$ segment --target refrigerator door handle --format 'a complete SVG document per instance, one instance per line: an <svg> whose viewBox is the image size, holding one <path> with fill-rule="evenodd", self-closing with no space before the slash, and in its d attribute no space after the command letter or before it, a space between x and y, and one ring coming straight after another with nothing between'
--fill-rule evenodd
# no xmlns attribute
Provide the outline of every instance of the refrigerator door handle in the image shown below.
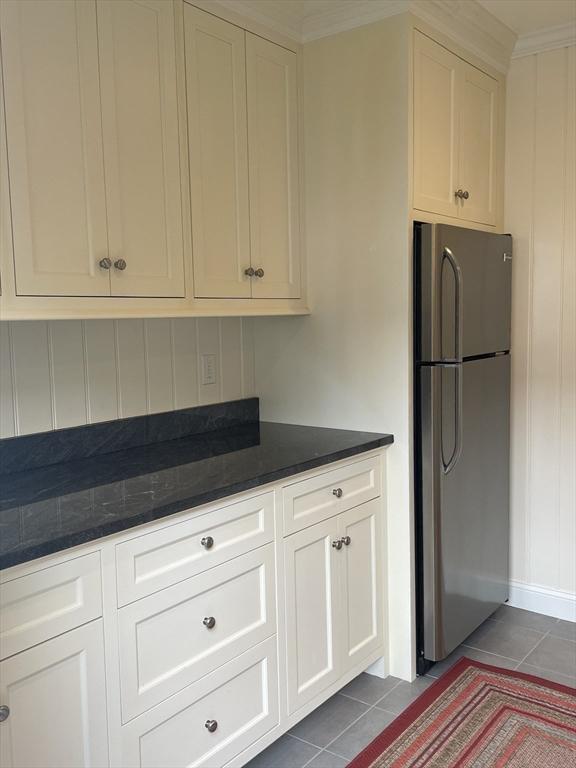
<svg viewBox="0 0 576 768"><path fill-rule="evenodd" d="M456 335L455 356L456 362L462 362L463 338L463 296L462 273L459 263L449 247L444 246L442 254L443 258L448 261L454 274L455 282L455 327ZM444 306L440 295L440 307Z"/></svg>
<svg viewBox="0 0 576 768"><path fill-rule="evenodd" d="M463 371L461 363L450 367L454 367L456 378L456 397L455 412L456 416L455 441L454 450L449 460L446 464L442 455L442 463L443 471L445 475L449 474L457 464L462 452L463 432Z"/></svg>

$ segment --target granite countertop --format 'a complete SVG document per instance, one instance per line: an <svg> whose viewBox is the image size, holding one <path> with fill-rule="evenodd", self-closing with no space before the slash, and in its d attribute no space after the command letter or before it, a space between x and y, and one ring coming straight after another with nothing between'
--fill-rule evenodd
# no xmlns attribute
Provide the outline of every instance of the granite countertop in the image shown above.
<svg viewBox="0 0 576 768"><path fill-rule="evenodd" d="M0 477L0 569L28 561L234 494L392 443L393 435L252 421L240 421L211 431L117 450L110 444L104 453L9 473Z"/></svg>

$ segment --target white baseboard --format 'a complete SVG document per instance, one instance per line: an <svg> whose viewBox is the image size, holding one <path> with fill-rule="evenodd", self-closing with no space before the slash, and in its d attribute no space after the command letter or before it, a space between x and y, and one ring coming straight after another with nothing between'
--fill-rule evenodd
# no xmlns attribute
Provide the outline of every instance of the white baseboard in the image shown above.
<svg viewBox="0 0 576 768"><path fill-rule="evenodd" d="M576 593L563 592L525 583L511 580L508 605L576 623Z"/></svg>

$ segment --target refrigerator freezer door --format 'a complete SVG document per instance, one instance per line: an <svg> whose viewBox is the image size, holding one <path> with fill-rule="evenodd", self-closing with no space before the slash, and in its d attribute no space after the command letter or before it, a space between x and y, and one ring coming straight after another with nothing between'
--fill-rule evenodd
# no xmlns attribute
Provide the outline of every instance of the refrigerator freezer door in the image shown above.
<svg viewBox="0 0 576 768"><path fill-rule="evenodd" d="M416 358L422 361L446 361L510 350L512 240L509 236L445 225L417 224L415 234L416 272L417 278L420 333Z"/></svg>
<svg viewBox="0 0 576 768"><path fill-rule="evenodd" d="M445 658L508 597L509 483L509 405L510 357L505 355L471 361L455 367L427 366L421 368L423 557L424 607L424 658L435 661ZM461 451L456 463L450 461L461 435ZM456 395L460 385L462 401L459 408Z"/></svg>

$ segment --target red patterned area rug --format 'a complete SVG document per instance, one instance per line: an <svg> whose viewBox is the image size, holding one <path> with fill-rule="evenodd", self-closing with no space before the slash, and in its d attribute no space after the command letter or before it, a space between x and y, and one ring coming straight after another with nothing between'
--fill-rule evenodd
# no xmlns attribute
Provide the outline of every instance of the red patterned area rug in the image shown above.
<svg viewBox="0 0 576 768"><path fill-rule="evenodd" d="M536 677L487 665L462 657L455 665L430 687L362 752L350 764L348 768L496 768L574 768L576 764L576 689L558 684Z"/></svg>

